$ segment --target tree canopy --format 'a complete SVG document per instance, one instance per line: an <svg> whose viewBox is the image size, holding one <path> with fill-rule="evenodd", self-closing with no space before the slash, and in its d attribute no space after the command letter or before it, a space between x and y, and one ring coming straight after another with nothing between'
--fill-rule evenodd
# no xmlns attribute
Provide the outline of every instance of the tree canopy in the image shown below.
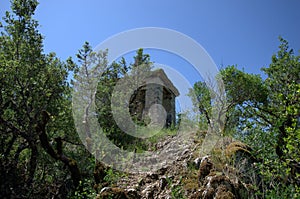
<svg viewBox="0 0 300 199"><path fill-rule="evenodd" d="M227 105L226 122L224 132L225 135L230 135L243 140L256 150L255 156L261 158L263 175L268 176L269 180L275 180L270 175L275 175L279 184L284 185L285 183L292 184L298 192L300 171L299 154L299 140L300 132L299 128L300 108L300 83L300 64L299 60L300 56L295 56L293 50L289 48L287 41L280 37L279 51L272 56L272 61L269 67L263 67L262 71L268 76L264 81L259 75L249 74L238 69L234 66L230 66L221 70L220 74L224 82L227 101ZM204 82L196 82L193 89L195 95L194 104L198 108L200 113L205 118L204 122L209 123L211 116L211 99L208 87Z"/></svg>
<svg viewBox="0 0 300 199"><path fill-rule="evenodd" d="M12 12L7 12L4 18L3 31L1 31L0 44L0 71L1 93L0 104L1 156L1 194L16 197L29 197L33 194L39 194L30 191L46 178L53 175L53 171L46 169L58 161L61 166L65 165L69 170L74 186L77 187L81 178L77 163L64 150L63 143L67 142L70 143L77 142L74 129L70 106L70 87L67 79L69 72L73 70L75 65L70 59L64 62L57 58L55 53L43 54L43 37L38 30L38 22L32 18L38 3L36 0L14 0L12 3ZM46 191L44 185L38 192ZM50 157L53 161L47 162ZM60 180L65 179L60 176Z"/></svg>

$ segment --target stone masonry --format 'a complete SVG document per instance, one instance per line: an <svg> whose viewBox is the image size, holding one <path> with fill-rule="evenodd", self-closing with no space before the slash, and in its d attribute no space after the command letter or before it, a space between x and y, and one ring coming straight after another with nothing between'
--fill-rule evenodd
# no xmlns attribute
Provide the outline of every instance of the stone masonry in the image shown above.
<svg viewBox="0 0 300 199"><path fill-rule="evenodd" d="M179 92L170 80L162 69L157 69L159 70L151 71L150 75L146 78L145 83L141 87L137 89L133 95L130 100L130 115L139 121L147 123L147 117L149 117L149 113L155 114L157 117L153 117L151 123L162 122L154 120L160 120L160 118L165 118L165 127L169 127L176 122L175 101L175 97L179 96Z"/></svg>

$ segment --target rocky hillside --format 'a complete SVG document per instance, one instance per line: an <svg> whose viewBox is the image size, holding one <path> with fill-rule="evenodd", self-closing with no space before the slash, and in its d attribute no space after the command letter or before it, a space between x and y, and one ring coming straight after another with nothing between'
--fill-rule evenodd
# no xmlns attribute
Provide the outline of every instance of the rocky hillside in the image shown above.
<svg viewBox="0 0 300 199"><path fill-rule="evenodd" d="M153 172L137 173L132 174L128 173L120 173L99 163L94 176L103 176L102 180L98 180L98 184L94 186L98 191L97 198L142 198L146 199L151 198L205 198L225 199L244 198L254 198L254 192L259 182L259 176L256 175L255 168L255 158L251 156L250 148L242 143L229 138L225 138L219 141L209 155L199 156L204 134L195 133L181 148L180 153L177 153L174 162ZM155 149L169 145L178 138L175 136L169 136L156 144Z"/></svg>

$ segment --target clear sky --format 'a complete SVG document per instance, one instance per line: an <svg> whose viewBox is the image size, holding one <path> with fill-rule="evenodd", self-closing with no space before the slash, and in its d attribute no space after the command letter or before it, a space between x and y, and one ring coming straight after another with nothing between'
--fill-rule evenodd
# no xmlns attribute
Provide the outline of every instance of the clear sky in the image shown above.
<svg viewBox="0 0 300 199"><path fill-rule="evenodd" d="M94 47L109 37L120 32L134 28L149 27L161 27L173 29L189 36L201 44L207 51L218 66L223 65L225 66L235 64L249 72L258 73L260 67L268 65L272 54L277 51L279 35L283 36L297 52L300 48L300 0L267 0L263 1L257 0L251 1L229 0L220 1L216 0L191 0L187 1L177 0L153 0L149 1L137 0L41 0L35 17L40 23L40 29L45 38L45 52L55 51L59 57L64 59L69 56L73 56L86 40ZM0 15L4 17L4 10L8 10L10 5L9 0L0 0Z"/></svg>

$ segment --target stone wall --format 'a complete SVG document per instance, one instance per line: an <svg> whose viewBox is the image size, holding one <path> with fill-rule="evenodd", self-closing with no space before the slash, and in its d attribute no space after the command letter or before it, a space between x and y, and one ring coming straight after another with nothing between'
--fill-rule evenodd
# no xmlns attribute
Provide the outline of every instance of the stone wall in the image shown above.
<svg viewBox="0 0 300 199"><path fill-rule="evenodd" d="M161 118L165 118L166 122L164 127L169 127L176 122L175 99L179 94L178 90L174 86L168 78L162 69L158 69L160 70L152 71L151 74L145 81L145 85L137 89L130 99L130 103L129 108L131 116L135 119L139 121L144 122L147 126L149 123L149 113L154 114L151 123L161 123Z"/></svg>

